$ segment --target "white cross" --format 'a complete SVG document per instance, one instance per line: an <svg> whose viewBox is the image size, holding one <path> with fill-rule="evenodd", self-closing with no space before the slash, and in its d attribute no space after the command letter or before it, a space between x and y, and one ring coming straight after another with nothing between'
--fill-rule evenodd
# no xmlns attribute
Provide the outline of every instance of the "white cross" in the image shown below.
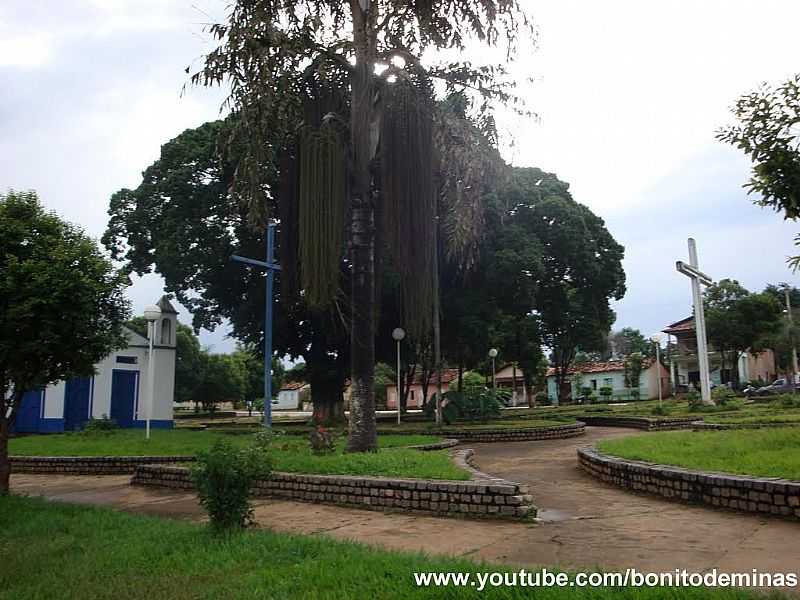
<svg viewBox="0 0 800 600"><path fill-rule="evenodd" d="M709 368L706 329L702 295L699 285L711 286L713 282L710 277L699 270L696 246L694 238L688 238L688 245L690 262L688 265L681 261L676 261L676 269L681 273L689 277L691 281L694 307L694 314L698 361L700 372L701 396L703 403L713 405L710 393L710 372Z"/></svg>

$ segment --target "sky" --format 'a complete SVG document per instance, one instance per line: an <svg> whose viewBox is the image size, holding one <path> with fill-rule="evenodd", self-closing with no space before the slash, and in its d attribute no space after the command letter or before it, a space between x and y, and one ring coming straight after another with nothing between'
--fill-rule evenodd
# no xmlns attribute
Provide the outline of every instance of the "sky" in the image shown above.
<svg viewBox="0 0 800 600"><path fill-rule="evenodd" d="M701 269L714 279L733 278L755 292L776 281L800 285L800 279L785 266L800 224L784 221L779 214L754 206L742 187L751 168L745 156L714 139L715 130L731 121L730 108L736 98L764 81L778 82L800 70L800 44L797 40L800 4L794 0L649 2L614 0L602 3L573 0L521 0L539 29L536 48L526 48L512 70L520 79L520 90L537 119L522 120L510 114L499 114L500 127L515 140L504 154L516 166L537 166L568 182L574 198L603 218L613 236L625 246L626 296L613 304L618 318L613 328L636 327L648 336L691 313L690 282L675 270L675 260L688 260L687 237L696 238ZM139 185L142 171L158 157L161 145L184 130L219 117L224 90L188 87L186 67L197 68L213 44L203 25L224 19L226 4L220 0L3 0L0 13L0 189L35 189L46 206L99 239L106 227L108 200L117 189ZM161 296L163 283L156 274L135 280L128 293L137 314ZM234 344L225 328L201 333L201 341L216 351L229 351Z"/></svg>

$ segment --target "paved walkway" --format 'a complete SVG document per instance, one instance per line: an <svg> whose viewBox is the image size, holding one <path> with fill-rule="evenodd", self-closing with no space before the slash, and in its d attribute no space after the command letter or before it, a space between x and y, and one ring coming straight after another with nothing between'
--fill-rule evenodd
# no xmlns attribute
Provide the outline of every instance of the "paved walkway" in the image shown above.
<svg viewBox="0 0 800 600"><path fill-rule="evenodd" d="M259 525L281 531L314 534L322 533L384 547L464 556L524 566L553 565L574 569L635 567L642 571L669 571L678 568L700 571L716 568L726 571L748 571L755 568L766 571L800 572L800 523L672 503L664 500L631 494L589 478L577 468L575 449L604 438L633 434L631 430L591 427L586 436L564 440L475 445L477 464L484 471L529 484L543 522L535 524L475 521L390 514L294 502L264 500L256 501L256 517ZM128 486L129 476L84 477L36 475L12 476L13 491L70 502L106 505L129 511L200 521L204 516L192 494Z"/></svg>

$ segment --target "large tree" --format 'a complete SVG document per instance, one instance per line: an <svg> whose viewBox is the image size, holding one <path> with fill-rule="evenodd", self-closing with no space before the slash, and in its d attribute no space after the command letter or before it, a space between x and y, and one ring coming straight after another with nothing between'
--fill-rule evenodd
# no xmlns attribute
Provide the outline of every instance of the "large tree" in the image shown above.
<svg viewBox="0 0 800 600"><path fill-rule="evenodd" d="M43 208L34 192L11 192L0 197L0 335L0 495L7 494L9 489L8 437L25 393L74 376L86 376L94 374L94 365L113 350L126 345L123 324L129 313L129 306L123 295L126 280L101 253L94 241L75 226L65 222Z"/></svg>
<svg viewBox="0 0 800 600"><path fill-rule="evenodd" d="M706 289L704 296L704 308L708 340L721 355L721 370L730 370L732 383L738 386L738 357L745 351L756 353L762 349L765 339L776 332L780 327L782 310L781 305L773 296L767 293L751 293L735 280L723 279Z"/></svg>
<svg viewBox="0 0 800 600"><path fill-rule="evenodd" d="M737 123L721 129L717 134L718 139L735 146L747 154L753 163L752 174L745 187L749 192L757 195L756 203L784 213L785 218L795 220L800 216L800 73L775 86L765 83L755 90L738 98L733 111ZM796 270L800 265L800 256L789 259L791 264ZM800 235L794 243L800 244Z"/></svg>
<svg viewBox="0 0 800 600"><path fill-rule="evenodd" d="M439 167L433 139L433 79L441 79L449 89L471 89L485 97L507 102L510 94L498 81L505 71L500 66L476 68L464 61L424 67L420 61L425 50L448 49L463 50L471 37L492 46L504 39L511 55L519 28L529 24L516 0L443 0L439 2L402 2L398 0L334 0L295 2L284 0L239 0L233 7L227 23L210 28L221 44L206 57L205 67L192 78L198 84L230 83L229 103L238 114L241 127L231 142L244 145L244 158L237 172L236 187L249 205L251 217L263 220L269 211L263 166L265 155L282 154L281 175L286 210L296 211L300 283L310 304L324 307L340 298L339 267L346 243L349 250L348 262L351 356L350 451L368 451L377 449L374 407L374 386L376 298L376 248L376 236L386 240L393 261L402 278L406 327L418 337L437 322L435 312L438 281L435 277L438 192L444 190L450 203L468 207L482 174L463 169L461 178L448 186L438 186L435 176ZM478 230L474 221L458 234L473 238ZM460 240L457 249L471 248Z"/></svg>
<svg viewBox="0 0 800 600"><path fill-rule="evenodd" d="M615 317L610 305L610 299L620 299L625 293L625 276L622 266L624 248L613 239L602 220L585 206L574 201L569 193L567 184L538 169L515 169L511 182L501 199L509 210L509 221L519 225L532 239L537 239L542 248L542 267L532 312L537 317L542 343L551 350L560 400L566 400L568 371L579 349L585 352L601 352L605 349L606 335Z"/></svg>
<svg viewBox="0 0 800 600"><path fill-rule="evenodd" d="M624 357L635 352L642 354L645 357L651 357L655 355L655 349L652 342L643 335L639 329L629 327L625 327L618 331L612 331L608 336L608 353L619 355Z"/></svg>

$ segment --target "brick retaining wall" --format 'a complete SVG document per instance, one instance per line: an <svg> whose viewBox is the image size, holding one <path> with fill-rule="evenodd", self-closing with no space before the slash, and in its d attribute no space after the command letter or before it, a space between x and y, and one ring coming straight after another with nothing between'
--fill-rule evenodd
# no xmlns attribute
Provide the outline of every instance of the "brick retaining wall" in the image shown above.
<svg viewBox="0 0 800 600"><path fill-rule="evenodd" d="M420 434L445 436L449 438L455 438L462 442L489 442L528 441L569 438L585 434L585 423L579 421L562 425L546 427L530 427L487 429L462 429L451 427L446 427L437 430L423 431L418 430L380 431L378 433L393 434Z"/></svg>
<svg viewBox="0 0 800 600"><path fill-rule="evenodd" d="M691 429L697 417L652 418L644 417L610 416L603 416L586 415L577 417L589 426L601 426L620 427L640 429L649 431L687 429Z"/></svg>
<svg viewBox="0 0 800 600"><path fill-rule="evenodd" d="M661 496L669 499L691 503L698 503L755 513L777 515L800 519L800 482L773 478L763 478L711 472L705 472L624 459L599 453L595 448L582 448L578 450L578 462L584 471L605 482L630 490Z"/></svg>
<svg viewBox="0 0 800 600"><path fill-rule="evenodd" d="M536 517L536 509L526 487L516 483L487 476L474 469L469 463L471 450L457 451L456 462L470 470L476 478L471 481L450 481L403 479L379 477L304 474L276 472L267 480L258 481L253 488L253 496L328 504L382 511L398 511L443 516L458 516L522 520ZM130 483L136 485L155 486L187 490L193 488L189 468L157 465L138 466Z"/></svg>
<svg viewBox="0 0 800 600"><path fill-rule="evenodd" d="M702 421L697 421L692 424L695 431L710 430L720 431L723 430L746 429L778 428L795 427L800 427L800 422L789 422L781 423L777 422L771 423L709 423Z"/></svg>
<svg viewBox="0 0 800 600"><path fill-rule="evenodd" d="M73 456L55 457L33 456L10 456L12 473L44 473L82 475L105 475L132 474L138 465L149 464L165 464L190 462L195 460L193 456L129 456L79 457Z"/></svg>

